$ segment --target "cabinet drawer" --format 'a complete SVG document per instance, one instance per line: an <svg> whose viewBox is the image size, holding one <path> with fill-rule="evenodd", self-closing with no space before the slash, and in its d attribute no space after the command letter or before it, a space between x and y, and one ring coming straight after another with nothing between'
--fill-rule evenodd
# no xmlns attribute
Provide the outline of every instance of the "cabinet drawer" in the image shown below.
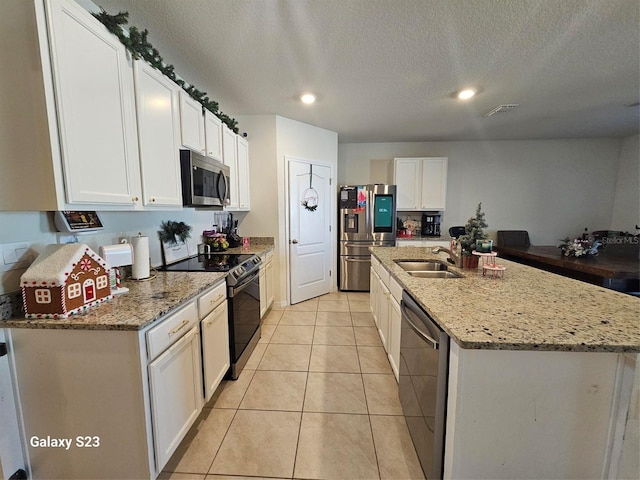
<svg viewBox="0 0 640 480"><path fill-rule="evenodd" d="M148 357L150 361L161 353L174 342L180 338L194 326L198 323L198 317L196 303L193 301L187 305L169 316L158 325L147 332L147 341Z"/></svg>
<svg viewBox="0 0 640 480"><path fill-rule="evenodd" d="M399 283L394 279L396 278L391 277L390 280L390 290L391 294L398 303L400 303L402 298L402 292L403 290Z"/></svg>
<svg viewBox="0 0 640 480"><path fill-rule="evenodd" d="M226 282L223 281L207 292L201 295L198 299L198 306L199 318L203 318L211 312L224 301L227 299Z"/></svg>
<svg viewBox="0 0 640 480"><path fill-rule="evenodd" d="M387 286L389 285L389 280L390 276L388 271L383 267L381 263L377 263L374 267L375 270L378 275L384 284Z"/></svg>

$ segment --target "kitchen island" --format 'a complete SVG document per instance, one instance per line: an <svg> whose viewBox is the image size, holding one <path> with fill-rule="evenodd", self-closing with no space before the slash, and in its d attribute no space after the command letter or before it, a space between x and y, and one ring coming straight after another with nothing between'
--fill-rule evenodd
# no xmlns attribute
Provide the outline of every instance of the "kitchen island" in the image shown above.
<svg viewBox="0 0 640 480"><path fill-rule="evenodd" d="M640 342L640 299L603 288L498 258L498 263L507 267L503 278L482 277L481 270L461 270L451 266L451 270L462 274L463 278L429 279L412 277L394 262L400 259L446 259L446 254L433 255L428 248L371 248L372 254L390 274L451 337L445 445L444 474L446 478L604 478L615 476L621 450Z"/></svg>

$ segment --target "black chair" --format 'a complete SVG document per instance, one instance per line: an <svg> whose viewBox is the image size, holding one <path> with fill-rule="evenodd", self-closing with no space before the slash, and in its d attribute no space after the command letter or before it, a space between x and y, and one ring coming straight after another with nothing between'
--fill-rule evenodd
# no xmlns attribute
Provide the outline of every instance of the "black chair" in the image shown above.
<svg viewBox="0 0 640 480"><path fill-rule="evenodd" d="M497 233L497 247L507 247L516 246L520 247L525 246L530 246L530 242L529 238L528 231L522 230L498 230Z"/></svg>
<svg viewBox="0 0 640 480"><path fill-rule="evenodd" d="M454 226L449 228L449 235L454 238L458 238L463 235L465 234L465 227L463 226Z"/></svg>

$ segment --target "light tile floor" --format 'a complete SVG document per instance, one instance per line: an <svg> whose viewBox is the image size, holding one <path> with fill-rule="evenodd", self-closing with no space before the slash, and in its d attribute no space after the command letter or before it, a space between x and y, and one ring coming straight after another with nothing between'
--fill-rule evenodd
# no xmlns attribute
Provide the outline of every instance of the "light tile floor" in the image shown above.
<svg viewBox="0 0 640 480"><path fill-rule="evenodd" d="M369 294L336 292L280 310L271 310L263 321L262 337L238 381L224 381L166 467L160 478L178 480L233 480L264 478L291 479L424 479L405 423L397 395L397 385L368 308Z"/></svg>

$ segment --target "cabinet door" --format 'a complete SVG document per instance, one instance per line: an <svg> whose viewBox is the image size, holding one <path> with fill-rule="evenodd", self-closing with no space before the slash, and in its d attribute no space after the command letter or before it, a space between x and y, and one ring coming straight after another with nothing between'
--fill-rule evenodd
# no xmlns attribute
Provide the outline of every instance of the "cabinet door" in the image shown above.
<svg viewBox="0 0 640 480"><path fill-rule="evenodd" d="M209 401L229 368L230 364L229 336L228 323L228 315L227 300L217 307L201 321L202 348L205 395L205 401Z"/></svg>
<svg viewBox="0 0 640 480"><path fill-rule="evenodd" d="M202 111L202 105L191 97L184 90L180 89L180 111L181 141L182 145L190 149L204 154L205 150L205 138L204 119Z"/></svg>
<svg viewBox="0 0 640 480"><path fill-rule="evenodd" d="M266 285L266 265L263 264L260 268L259 272L260 304L260 318L262 319L266 312L268 308L267 302Z"/></svg>
<svg viewBox="0 0 640 480"><path fill-rule="evenodd" d="M203 398L202 389L202 372L201 368L198 326L196 325L164 353L149 365L149 374L155 454L157 471L160 472L187 432L201 411Z"/></svg>
<svg viewBox="0 0 640 480"><path fill-rule="evenodd" d="M179 162L180 132L179 93L181 88L144 61L136 61L134 70L135 76L136 102L143 197L143 205L162 206L182 206L182 201Z"/></svg>
<svg viewBox="0 0 640 480"><path fill-rule="evenodd" d="M418 210L420 206L421 182L421 159L415 158L396 158L394 161L394 181L397 186L397 210Z"/></svg>
<svg viewBox="0 0 640 480"><path fill-rule="evenodd" d="M243 137L237 136L237 160L238 166L237 170L238 182L238 206L240 210L250 210L250 195L249 172L249 148L247 140Z"/></svg>
<svg viewBox="0 0 640 480"><path fill-rule="evenodd" d="M223 126L223 131L222 135L223 141L223 156L224 164L228 166L230 170L230 183L229 187L230 191L230 204L224 208L227 210L237 210L239 206L238 181L237 147L236 137L235 133L225 126Z"/></svg>
<svg viewBox="0 0 640 480"><path fill-rule="evenodd" d="M380 280L372 265L370 272L370 304L371 312L375 323L377 327L379 324L378 316L379 304L379 295L380 293L379 288Z"/></svg>
<svg viewBox="0 0 640 480"><path fill-rule="evenodd" d="M221 120L208 110L205 110L205 134L206 156L222 162L223 157L222 150L222 124Z"/></svg>
<svg viewBox="0 0 640 480"><path fill-rule="evenodd" d="M273 304L274 298L274 286L273 265L273 261L269 260L266 266L266 272L265 279L266 287L267 309Z"/></svg>
<svg viewBox="0 0 640 480"><path fill-rule="evenodd" d="M447 165L449 160L445 157L435 157L433 158L425 158L422 162L422 190L421 210L445 210L446 198Z"/></svg>
<svg viewBox="0 0 640 480"><path fill-rule="evenodd" d="M392 296L389 302L389 344L388 355L392 369L397 381L399 381L400 344L401 322L401 312L400 305Z"/></svg>
<svg viewBox="0 0 640 480"><path fill-rule="evenodd" d="M132 66L130 58L121 42L85 10L72 0L50 0L49 5L49 31L59 130L67 203L72 204L92 203L97 204L134 205L140 195L139 167Z"/></svg>
<svg viewBox="0 0 640 480"><path fill-rule="evenodd" d="M389 310L390 292L386 285L379 279L378 304L378 331L385 351L389 352Z"/></svg>

